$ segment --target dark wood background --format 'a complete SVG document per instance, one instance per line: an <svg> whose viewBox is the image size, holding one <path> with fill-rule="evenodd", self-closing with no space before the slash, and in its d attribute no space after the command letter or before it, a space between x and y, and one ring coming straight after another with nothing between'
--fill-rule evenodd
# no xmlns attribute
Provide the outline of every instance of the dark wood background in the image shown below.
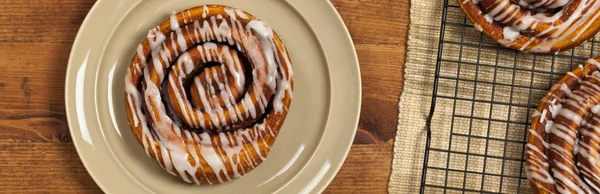
<svg viewBox="0 0 600 194"><path fill-rule="evenodd" d="M94 3L94 0L4 0L0 5L0 175L0 191L23 192L49 192L102 193L82 165L71 140L65 116L64 99L64 78L71 46L81 23ZM385 193L391 168L393 140L396 132L398 110L397 105L402 88L409 9L409 0L331 0L347 25L356 47L361 67L363 94L363 101L358 133L350 153L341 170L326 191L328 193Z"/></svg>

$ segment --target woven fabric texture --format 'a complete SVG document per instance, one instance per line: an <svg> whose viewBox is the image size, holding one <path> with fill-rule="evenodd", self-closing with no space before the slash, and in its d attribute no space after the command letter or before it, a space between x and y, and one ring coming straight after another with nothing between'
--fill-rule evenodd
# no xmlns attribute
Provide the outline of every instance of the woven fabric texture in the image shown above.
<svg viewBox="0 0 600 194"><path fill-rule="evenodd" d="M598 42L591 40L572 50L554 54L529 54L501 47L493 40L477 31L464 15L454 0L449 0L447 7L442 0L411 0L410 19L404 89L400 98L399 109L398 132L395 140L393 162L388 191L392 193L419 193L421 188L427 137L427 121L434 96L436 101L431 122L431 138L426 170L424 193L452 193L472 192L515 193L531 193L524 169L523 156L527 132L530 126L531 117L540 101L550 87L568 71L584 63L588 58L598 56L600 49ZM439 67L438 89L434 95L433 90L438 59ZM441 54L437 55L441 35L443 31ZM442 15L446 6L446 16Z"/></svg>

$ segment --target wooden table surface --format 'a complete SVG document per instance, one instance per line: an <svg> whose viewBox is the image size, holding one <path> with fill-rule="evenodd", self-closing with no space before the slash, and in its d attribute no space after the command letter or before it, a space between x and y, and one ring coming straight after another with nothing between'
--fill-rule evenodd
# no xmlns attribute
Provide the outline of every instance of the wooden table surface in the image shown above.
<svg viewBox="0 0 600 194"><path fill-rule="evenodd" d="M100 193L102 192L87 173L78 156L71 140L65 115L64 100L64 80L70 49L80 25L95 1L91 0L5 0L0 6L0 80L0 191L23 192L51 192ZM396 131L398 110L397 105L402 88L409 9L409 0L331 0L347 25L354 42L361 66L363 93L363 101L358 133L349 155L341 170L325 192L329 193L385 193L391 168L393 141Z"/></svg>

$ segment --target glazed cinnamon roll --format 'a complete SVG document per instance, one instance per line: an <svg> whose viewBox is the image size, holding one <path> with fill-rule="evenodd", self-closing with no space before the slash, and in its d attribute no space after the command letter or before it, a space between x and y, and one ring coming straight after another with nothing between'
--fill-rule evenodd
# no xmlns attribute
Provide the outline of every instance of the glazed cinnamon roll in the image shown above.
<svg viewBox="0 0 600 194"><path fill-rule="evenodd" d="M594 36L600 29L600 0L457 0L458 4L477 29L507 47L527 52L544 53L558 52L573 48L583 43Z"/></svg>
<svg viewBox="0 0 600 194"><path fill-rule="evenodd" d="M543 99L533 116L533 120L527 140L526 157L526 171L533 189L537 193L600 193L600 167L598 149L600 138L600 64L599 59L589 59L587 64L579 67L568 73L554 85Z"/></svg>
<svg viewBox="0 0 600 194"><path fill-rule="evenodd" d="M207 183L211 184L227 182L243 176L265 161L286 117L292 98L293 78L292 65L286 49L278 35L272 30L269 24L240 9L219 5L203 5L172 14L169 19L149 31L145 40L139 45L126 74L125 81L125 98L128 121L133 133L147 154L169 173L187 182L199 184Z"/></svg>

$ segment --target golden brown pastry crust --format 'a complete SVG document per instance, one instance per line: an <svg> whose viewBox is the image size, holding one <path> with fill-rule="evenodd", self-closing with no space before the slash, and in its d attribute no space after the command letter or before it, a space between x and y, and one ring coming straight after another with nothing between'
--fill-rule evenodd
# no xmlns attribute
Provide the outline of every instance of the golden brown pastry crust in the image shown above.
<svg viewBox="0 0 600 194"><path fill-rule="evenodd" d="M579 67L568 73L553 86L538 107L534 116L527 140L528 144L525 151L526 171L534 193L562 193L558 191L570 193L580 192L589 193L598 192L591 184L595 176L600 175L588 164L582 160L591 158L581 151L595 152L597 157L598 153L597 142L594 147L589 147L590 136L585 132L580 134L579 130L594 130L593 126L598 126L592 115L596 115L594 106L600 104L600 74L599 70L600 64L597 59L589 59L587 64ZM584 166L591 170L587 170Z"/></svg>
<svg viewBox="0 0 600 194"><path fill-rule="evenodd" d="M546 1L534 0L455 0L469 19L474 24L478 30L507 47L528 52L543 53L552 53L567 50L577 46L592 38L600 29L600 4L599 0L572 0L565 4L557 4L564 1L550 0Z"/></svg>
<svg viewBox="0 0 600 194"><path fill-rule="evenodd" d="M212 184L226 182L242 176L255 168L265 160L286 116L291 102L293 85L291 64L286 50L278 35L264 22L241 10L221 5L206 5L192 8L176 14L149 32L148 36L139 47L127 72L125 101L128 120L134 135L143 146L149 157L170 173L188 182ZM188 86L182 80L192 80L196 77L205 74L187 72L190 67L186 60L192 60L195 71L221 71L221 75L209 76L207 80L221 83L210 85L205 83L191 86L207 86L202 89L195 88L189 91L182 91L177 88ZM214 91L216 85L224 94L232 90L235 100L232 106L224 106L230 99L220 99L221 102L212 101L201 107L200 96L207 96L212 99L220 98L206 94ZM249 64L242 64L241 69L223 69L232 63L240 63L225 57L237 56L237 52L248 58ZM246 74L244 89L236 89L232 75L238 70ZM220 62L221 66L207 67L208 62ZM178 106L186 103L197 101L190 106ZM163 88L163 81L173 85ZM194 93L190 100L185 93ZM175 75L188 76L178 80ZM276 61L268 62L268 57L272 57ZM265 48L273 48L270 54ZM229 82L223 83L226 78ZM272 65L277 65L274 70ZM245 69L249 66L253 69Z"/></svg>

